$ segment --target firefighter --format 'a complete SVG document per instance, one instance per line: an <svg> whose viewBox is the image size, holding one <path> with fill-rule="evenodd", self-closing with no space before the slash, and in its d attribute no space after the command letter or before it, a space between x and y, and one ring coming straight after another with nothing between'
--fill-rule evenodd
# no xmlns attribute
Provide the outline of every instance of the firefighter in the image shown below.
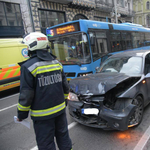
<svg viewBox="0 0 150 150"><path fill-rule="evenodd" d="M72 150L72 143L68 132L68 128L65 110L66 105L65 100L67 98L69 91L68 83L65 76L61 63L57 60L55 56L48 52L49 47L48 46L48 41L47 37L43 34L38 32L32 32L24 37L23 43L28 46L28 54L30 58L25 62L21 64L20 89L19 101L17 106L18 110L18 116L17 120L20 121L27 118L30 110L31 119L33 120L33 125L36 137L37 145L40 150L55 150L54 136L56 140L59 150Z"/></svg>

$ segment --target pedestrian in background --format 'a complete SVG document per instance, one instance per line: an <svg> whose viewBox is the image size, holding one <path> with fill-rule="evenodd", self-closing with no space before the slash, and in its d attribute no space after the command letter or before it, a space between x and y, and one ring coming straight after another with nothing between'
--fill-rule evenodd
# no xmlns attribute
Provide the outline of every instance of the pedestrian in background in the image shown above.
<svg viewBox="0 0 150 150"><path fill-rule="evenodd" d="M25 62L24 61L21 65L20 88L20 93L18 105L18 121L22 121L22 120L27 118L30 110L31 119L33 120L33 124L36 137L37 145L40 150L54 150L56 149L54 141L54 137L56 137L56 141L59 149L62 150L72 150L72 145L71 140L69 136L65 109L66 105L65 100L67 98L69 91L68 83L65 76L61 63L57 60L55 56L48 52L48 38L44 34L37 32L32 32L24 37L23 42L28 48L28 54L30 58Z"/></svg>

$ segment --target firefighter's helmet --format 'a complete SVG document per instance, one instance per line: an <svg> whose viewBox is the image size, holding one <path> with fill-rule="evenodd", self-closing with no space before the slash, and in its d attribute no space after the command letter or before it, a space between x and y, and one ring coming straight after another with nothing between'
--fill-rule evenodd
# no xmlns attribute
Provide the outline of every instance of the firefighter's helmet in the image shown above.
<svg viewBox="0 0 150 150"><path fill-rule="evenodd" d="M23 43L29 47L27 48L31 51L40 50L44 49L48 47L48 40L47 36L42 33L38 32L32 32L28 34L23 38L22 44Z"/></svg>

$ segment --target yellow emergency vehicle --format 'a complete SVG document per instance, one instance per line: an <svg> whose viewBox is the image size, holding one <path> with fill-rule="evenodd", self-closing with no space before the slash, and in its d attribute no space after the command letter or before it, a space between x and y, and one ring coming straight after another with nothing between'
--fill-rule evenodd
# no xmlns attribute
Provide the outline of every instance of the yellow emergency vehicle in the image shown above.
<svg viewBox="0 0 150 150"><path fill-rule="evenodd" d="M29 58L27 54L27 49L26 45L25 45L21 43L22 39L23 38L15 38L11 39L5 38L7 39L0 39L0 91L2 91L13 88L19 86L20 86L20 67L18 64L18 63L26 60Z"/></svg>

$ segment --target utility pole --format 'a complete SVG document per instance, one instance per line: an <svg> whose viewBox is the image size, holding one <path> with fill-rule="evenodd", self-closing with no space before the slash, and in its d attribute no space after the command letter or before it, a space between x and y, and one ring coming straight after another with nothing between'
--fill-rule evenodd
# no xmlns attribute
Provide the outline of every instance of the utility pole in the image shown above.
<svg viewBox="0 0 150 150"><path fill-rule="evenodd" d="M116 5L116 0L114 0L115 8L115 13L116 23L118 23L117 14L117 5L116 7L117 3Z"/></svg>

